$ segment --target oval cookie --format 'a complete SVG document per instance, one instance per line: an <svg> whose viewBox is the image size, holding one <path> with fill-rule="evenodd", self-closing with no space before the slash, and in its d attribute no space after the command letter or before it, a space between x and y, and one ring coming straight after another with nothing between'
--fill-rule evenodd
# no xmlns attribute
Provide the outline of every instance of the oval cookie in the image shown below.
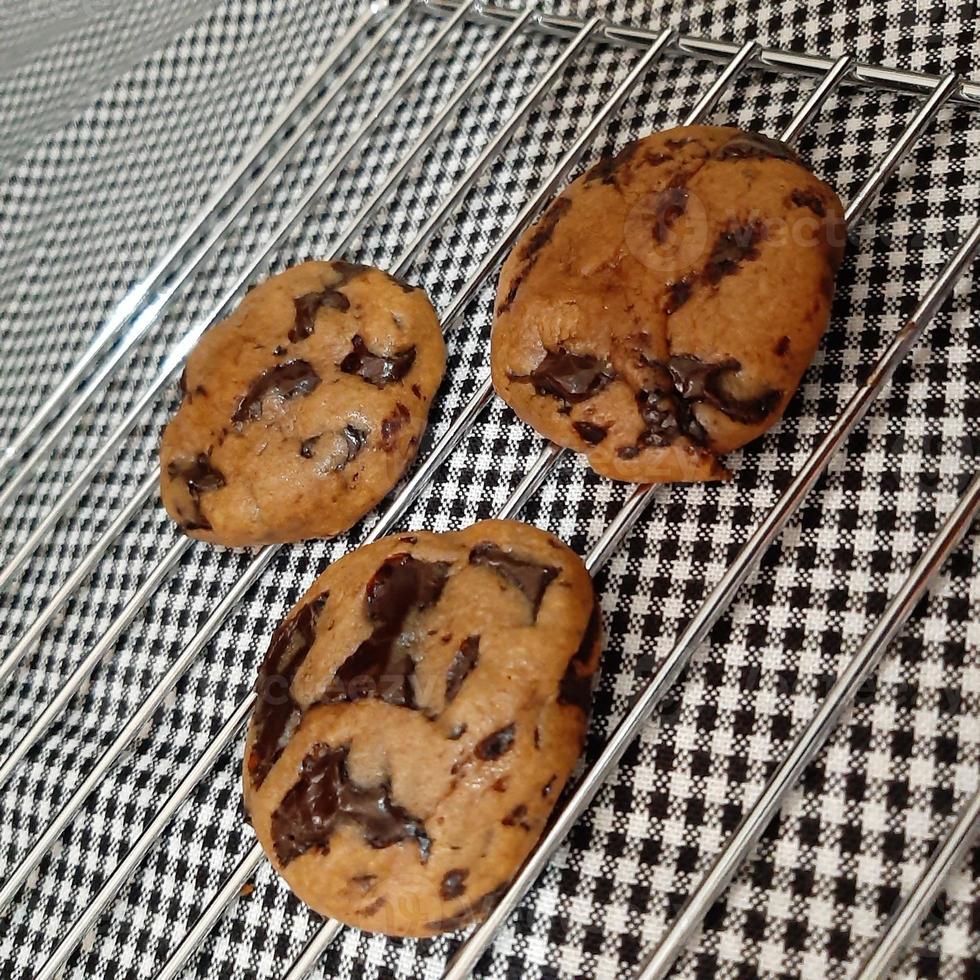
<svg viewBox="0 0 980 980"><path fill-rule="evenodd" d="M593 469L611 478L643 483L713 479L727 475L718 457L758 437L779 419L810 362L828 322L834 282L844 243L843 210L835 192L806 169L792 149L774 139L728 127L691 126L673 129L637 140L576 179L523 236L503 266L496 297L491 354L494 387L521 417L550 440L586 454Z"/></svg>
<svg viewBox="0 0 980 980"><path fill-rule="evenodd" d="M160 451L162 500L170 516L192 537L231 546L259 545L335 535L349 528L389 492L415 455L426 424L429 407L445 369L445 346L437 317L424 291L373 268L340 261L308 261L270 278L249 292L234 313L206 333L190 356L181 379L182 404L164 431Z"/></svg>
<svg viewBox="0 0 980 980"><path fill-rule="evenodd" d="M516 522L486 521L456 533L416 533L385 538L346 555L321 575L276 631L261 668L245 752L244 793L246 808L265 853L295 893L319 913L372 932L423 937L458 928L483 916L534 846L582 748L599 652L601 624L590 577L577 555L550 534Z"/></svg>

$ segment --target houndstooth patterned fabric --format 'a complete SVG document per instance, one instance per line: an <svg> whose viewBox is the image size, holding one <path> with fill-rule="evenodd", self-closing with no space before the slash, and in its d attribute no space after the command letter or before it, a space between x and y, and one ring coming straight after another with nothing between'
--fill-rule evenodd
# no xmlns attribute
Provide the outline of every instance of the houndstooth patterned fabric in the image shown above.
<svg viewBox="0 0 980 980"><path fill-rule="evenodd" d="M0 878L7 881L54 818L80 794L82 804L7 910L0 934L0 976L32 977L177 789L190 789L176 815L66 962L66 977L152 977L255 842L239 811L240 737L230 738L201 780L181 783L246 696L273 626L322 568L363 539L389 502L339 539L279 548L250 586L241 585L258 554L183 543L152 493L131 522L103 541L111 522L155 472L157 432L176 404L176 386L160 367L188 329L208 323L227 290L309 255L329 255L369 198L501 35L498 25L467 23L455 30L265 259L259 254L443 23L417 8L390 24L379 17L348 45L316 96L377 37L376 48L250 206L31 470L0 516L0 556L18 569L0 599L4 656L42 615L47 624L0 695L0 761L101 642L104 656L0 789ZM979 462L974 428L980 413L980 299L969 274L704 644L695 661L477 969L488 978L627 978L705 870L934 533ZM0 445L14 438L134 284L138 283L363 10L353 2L242 0L23 5L0 3ZM980 761L980 535L972 534L957 551L677 967L679 978L849 977L977 784ZM641 685L805 459L980 210L977 113L947 107L852 233L825 342L781 425L730 460L736 478L722 485L665 486L598 578L607 640L585 763L593 759ZM937 72L975 73L980 59L976 5L735 0L691 4L619 2L548 9L790 47ZM575 55L405 269L443 312L635 62L638 52L597 45ZM344 250L352 257L391 267L568 43L550 35L520 35ZM480 418L397 526L448 530L496 514L542 445L498 400ZM186 977L280 977L320 925L262 864L186 966ZM847 88L830 100L800 140L802 154L849 199L910 118L915 99ZM954 874L897 977L980 976L980 850ZM629 495L566 456L520 515L587 552ZM715 67L675 55L653 66L600 133L585 157L679 120L711 83ZM460 937L400 942L344 930L317 965L319 977L437 978ZM422 455L445 433L485 376L492 281L482 284L449 334L449 366ZM778 134L806 98L813 81L750 71L728 90L711 118ZM95 545L101 558L65 603L54 594ZM166 673L204 628L207 640L171 688ZM143 703L150 719L127 748L118 733ZM107 751L115 761L94 793L78 789ZM234 588L245 592L224 617L209 618ZM161 583L143 602L138 591L152 572ZM159 391L134 419L126 416L145 392Z"/></svg>

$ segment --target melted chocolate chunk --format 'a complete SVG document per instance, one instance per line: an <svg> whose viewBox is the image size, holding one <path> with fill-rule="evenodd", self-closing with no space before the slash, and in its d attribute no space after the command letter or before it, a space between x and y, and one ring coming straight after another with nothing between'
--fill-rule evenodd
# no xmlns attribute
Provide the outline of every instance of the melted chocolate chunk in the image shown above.
<svg viewBox="0 0 980 980"><path fill-rule="evenodd" d="M426 923L427 928L434 931L443 932L456 930L478 919L483 918L506 892L510 882L506 882L475 901L453 916Z"/></svg>
<svg viewBox="0 0 980 980"><path fill-rule="evenodd" d="M367 265L359 263L354 263L340 259L335 259L331 261L332 268L340 276L339 281L335 283L334 288L339 288L365 272L370 271L371 267Z"/></svg>
<svg viewBox="0 0 980 980"><path fill-rule="evenodd" d="M634 459L639 455L640 449L635 446L622 446L617 449L617 456L622 459L629 460Z"/></svg>
<svg viewBox="0 0 980 980"><path fill-rule="evenodd" d="M642 140L635 140L622 147L616 154L604 156L586 173L585 183L588 184L598 180L607 185L612 184L618 186L618 172L628 164L641 148Z"/></svg>
<svg viewBox="0 0 980 980"><path fill-rule="evenodd" d="M447 737L450 740L454 741L459 739L467 730L467 725L464 723L456 723L450 731Z"/></svg>
<svg viewBox="0 0 980 980"><path fill-rule="evenodd" d="M786 143L755 132L745 131L733 137L715 152L715 157L720 160L741 159L757 159L774 158L799 163L801 162L797 153Z"/></svg>
<svg viewBox="0 0 980 980"><path fill-rule="evenodd" d="M466 887L465 883L469 873L466 869L452 869L443 876L440 887L440 896L446 901L451 901L461 896L465 891Z"/></svg>
<svg viewBox="0 0 980 980"><path fill-rule="evenodd" d="M316 444L323 434L321 434L302 440L300 447L300 456L307 459L313 459L316 454L315 450Z"/></svg>
<svg viewBox="0 0 980 980"><path fill-rule="evenodd" d="M505 298L498 306L496 311L498 315L507 311L512 304L520 288L537 261L540 252L550 240L558 223L571 207L571 200L564 197L558 197L552 203L540 219L524 247L521 267L515 275Z"/></svg>
<svg viewBox="0 0 980 980"><path fill-rule="evenodd" d="M352 351L340 362L340 370L345 373L358 375L367 382L379 388L383 388L392 383L401 381L410 370L414 363L416 355L416 349L414 345L401 351L397 351L390 355L378 355L369 350L360 335L356 334L352 337Z"/></svg>
<svg viewBox="0 0 980 980"><path fill-rule="evenodd" d="M765 227L760 221L754 221L747 224L733 223L720 234L714 245L703 273L708 282L716 284L724 277L735 273L742 261L758 259L759 254L757 245L765 236Z"/></svg>
<svg viewBox="0 0 980 980"><path fill-rule="evenodd" d="M295 318L294 325L288 333L289 340L295 342L305 339L312 335L314 331L317 312L323 307L346 312L350 307L350 302L347 296L333 288L326 288L319 292L308 293L294 299L295 311Z"/></svg>
<svg viewBox="0 0 980 980"><path fill-rule="evenodd" d="M320 385L321 378L306 360L292 360L269 369L256 378L240 401L239 405L232 417L233 423L238 427L262 417L264 401L269 397L277 397L285 401L295 397L308 395Z"/></svg>
<svg viewBox="0 0 980 980"><path fill-rule="evenodd" d="M822 219L826 214L826 208L824 203L820 196L815 193L797 189L791 193L790 198L793 205L807 208Z"/></svg>
<svg viewBox="0 0 980 980"><path fill-rule="evenodd" d="M317 621L328 599L328 594L324 593L302 607L276 629L258 674L255 686L257 697L252 719L254 737L248 760L248 767L254 786L260 786L284 749L302 716L302 710L291 695L292 682L315 641Z"/></svg>
<svg viewBox="0 0 980 980"><path fill-rule="evenodd" d="M777 356L784 356L788 353L790 346L790 338L784 334L777 343L774 349Z"/></svg>
<svg viewBox="0 0 980 980"><path fill-rule="evenodd" d="M288 348L282 345L277 345L273 350L273 354L278 357L284 355L287 351Z"/></svg>
<svg viewBox="0 0 980 980"><path fill-rule="evenodd" d="M216 490L226 485L225 477L211 462L208 453L200 453L192 460L175 459L168 464L167 471L170 480L180 480L185 484L192 507L192 516L181 525L186 530L211 530L212 526L203 513L200 499L202 494Z"/></svg>
<svg viewBox="0 0 980 980"><path fill-rule="evenodd" d="M516 737L516 725L512 723L486 736L475 746L475 753L478 759L485 761L492 761L499 758L511 749Z"/></svg>
<svg viewBox="0 0 980 980"><path fill-rule="evenodd" d="M532 617L536 618L544 593L550 584L559 574L559 569L532 561L521 559L489 542L485 542L475 546L470 553L469 560L470 564L489 567L508 582L522 591L532 606Z"/></svg>
<svg viewBox="0 0 980 980"><path fill-rule="evenodd" d="M447 671L445 697L445 704L449 704L458 694L465 680L478 663L479 651L479 636L469 636L463 642L453 659Z"/></svg>
<svg viewBox="0 0 980 980"><path fill-rule="evenodd" d="M341 433L345 441L346 454L332 469L339 470L348 464L359 454L367 439L369 433L347 424ZM309 460L316 457L316 449L318 441L322 438L323 433L301 440L299 455Z"/></svg>
<svg viewBox="0 0 980 980"><path fill-rule="evenodd" d="M527 831L531 831L531 825L523 819L527 815L528 809L525 804L519 804L508 814L503 818L501 822L504 826L511 827L518 826Z"/></svg>
<svg viewBox="0 0 980 980"><path fill-rule="evenodd" d="M587 667L591 659L601 623L601 614L596 601L576 653L571 657L559 685L558 701L562 704L578 707L586 716L590 713L593 685L593 673L579 674L579 667Z"/></svg>
<svg viewBox="0 0 980 980"><path fill-rule="evenodd" d="M417 705L412 680L416 664L411 655L411 637L402 631L412 611L420 611L438 601L448 577L449 564L444 562L427 562L403 553L389 556L374 574L366 589L366 612L374 630L341 665L321 699L322 704L376 697L390 704L415 709Z"/></svg>
<svg viewBox="0 0 980 980"><path fill-rule="evenodd" d="M351 780L347 767L348 745L335 749L324 743L316 743L300 765L300 778L286 794L272 816L271 828L277 859L284 866L313 848L327 853L331 836L337 827L346 824L358 827L369 845L380 850L405 840L416 839L423 863L427 860L431 845L424 823L390 800L390 784L368 787L361 786Z"/></svg>
<svg viewBox="0 0 980 980"><path fill-rule="evenodd" d="M653 206L654 217L653 234L654 239L660 244L664 241L669 230L686 209L688 197L688 189L681 187L669 187L658 194Z"/></svg>
<svg viewBox="0 0 980 980"><path fill-rule="evenodd" d="M669 359L668 366L681 397L687 400L708 402L734 420L746 424L757 424L765 419L777 405L781 397L781 391L770 389L755 398L747 399L739 398L726 389L726 378L740 370L742 364L733 358L716 364L707 364L692 356L676 356Z"/></svg>
<svg viewBox="0 0 980 980"><path fill-rule="evenodd" d="M664 309L665 314L670 315L674 313L689 299L696 281L696 277L693 273L689 273L679 279L668 284L668 294Z"/></svg>
<svg viewBox="0 0 980 980"><path fill-rule="evenodd" d="M598 425L584 420L573 422L573 427L582 439L590 445L598 445L606 438L608 427Z"/></svg>
<svg viewBox="0 0 980 980"><path fill-rule="evenodd" d="M548 350L540 363L527 375L512 375L510 380L531 383L538 394L556 397L567 404L581 402L592 397L604 388L615 376L614 372L594 356L585 354L579 355L560 347L554 351Z"/></svg>
<svg viewBox="0 0 980 980"><path fill-rule="evenodd" d="M391 415L385 417L382 421L380 429L382 446L387 452L394 449L397 435L404 424L410 420L410 413L407 407L399 401Z"/></svg>

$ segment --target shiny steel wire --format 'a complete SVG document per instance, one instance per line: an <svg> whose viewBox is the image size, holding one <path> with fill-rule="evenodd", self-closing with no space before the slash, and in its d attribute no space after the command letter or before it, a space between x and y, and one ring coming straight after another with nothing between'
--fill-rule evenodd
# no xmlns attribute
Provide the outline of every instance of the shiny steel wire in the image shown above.
<svg viewBox="0 0 980 980"><path fill-rule="evenodd" d="M758 843L766 828L779 811L785 798L821 749L860 687L876 668L889 645L906 621L949 555L959 544L980 507L980 475L977 475L897 592L857 652L844 668L825 699L767 783L761 795L742 820L637 974L638 980L662 980L693 937L703 919ZM980 241L979 222L975 234L963 246L972 258Z"/></svg>

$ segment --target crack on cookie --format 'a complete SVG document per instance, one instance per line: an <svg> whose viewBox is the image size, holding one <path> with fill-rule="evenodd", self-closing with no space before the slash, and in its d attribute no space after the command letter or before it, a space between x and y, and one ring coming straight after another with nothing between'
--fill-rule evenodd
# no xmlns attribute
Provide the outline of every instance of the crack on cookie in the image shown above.
<svg viewBox="0 0 980 980"><path fill-rule="evenodd" d="M347 765L349 743L336 749L325 743L316 743L305 756L299 768L300 778L285 795L271 817L271 830L276 855L281 865L285 866L312 848L327 854L332 833L341 825L353 825L359 829L365 841L373 848L383 849L406 840L416 840L423 865L427 861L431 850L431 839L422 820L392 801L390 782L386 780L375 786L362 786L351 779Z"/></svg>
<svg viewBox="0 0 980 980"><path fill-rule="evenodd" d="M465 639L454 656L447 671L444 704L447 705L455 699L468 676L477 665L479 660L479 649L480 637L472 634Z"/></svg>
<svg viewBox="0 0 980 980"><path fill-rule="evenodd" d="M515 273L505 299L498 306L495 312L499 315L505 313L512 305L521 286L537 262L540 252L551 239L557 225L563 216L568 212L572 205L571 199L559 195L551 204L533 228L524 248L521 268Z"/></svg>
<svg viewBox="0 0 980 980"><path fill-rule="evenodd" d="M302 717L303 711L291 694L291 685L316 640L317 622L330 594L325 592L304 605L275 630L254 687L257 697L252 720L254 736L248 758L247 767L254 786L261 786L268 773L281 755Z"/></svg>

